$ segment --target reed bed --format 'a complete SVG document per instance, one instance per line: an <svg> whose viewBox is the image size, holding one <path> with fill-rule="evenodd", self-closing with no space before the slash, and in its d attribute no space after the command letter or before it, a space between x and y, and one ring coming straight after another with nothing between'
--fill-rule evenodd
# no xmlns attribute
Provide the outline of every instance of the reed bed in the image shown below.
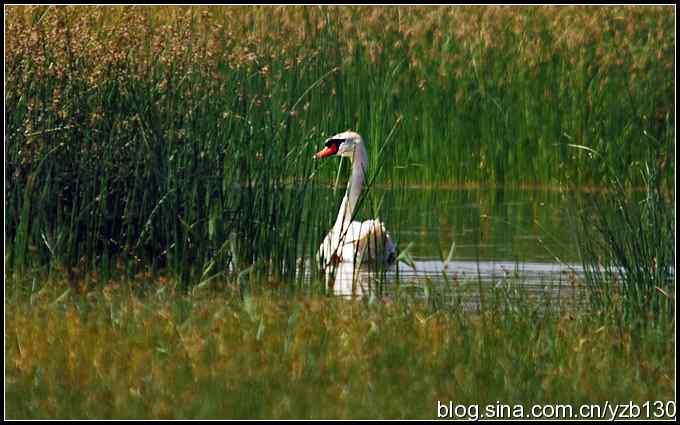
<svg viewBox="0 0 680 425"><path fill-rule="evenodd" d="M478 314L432 308L403 296L387 303L315 297L282 297L269 290L246 294L242 300L223 288L218 292L203 290L190 295L172 294L172 285L140 280L115 282L81 296L70 291L67 281L53 282L34 292L8 291L6 307L6 416L11 419L66 418L98 419L267 418L331 419L336 418L437 418L437 402L485 406L499 403L524 406L526 413L533 404L551 403L570 404L576 410L583 404L644 403L651 400L666 405L674 400L674 343L661 328L668 324L641 331L620 328L593 315L541 309L530 303L514 300L509 305L502 294ZM141 295L140 286L154 288Z"/></svg>
<svg viewBox="0 0 680 425"><path fill-rule="evenodd" d="M74 138L72 132L94 127L108 135L111 127L130 125L139 111L123 105L117 114L101 98L102 91L128 92L134 80L144 100L166 98L167 113L158 123L165 129L177 129L198 104L208 120L218 121L223 113L235 112L261 132L268 124L257 111L270 116L269 125L282 123L297 136L350 127L361 130L369 139L381 142L397 119L404 120L389 154L378 160L399 166L409 179L422 182L495 180L499 182L550 181L572 178L585 182L596 181L602 170L583 166L590 149L601 153L604 165L623 159L620 170L650 147L645 132L661 142L660 155L672 154L674 46L672 7L65 7L9 7L7 17L8 104L13 108L11 130L39 136L34 144L51 144L43 132L65 127L65 137ZM251 107L246 111L231 111L236 99ZM207 100L213 96L225 99L215 105Z"/></svg>
<svg viewBox="0 0 680 425"><path fill-rule="evenodd" d="M669 7L200 7L9 6L5 8L6 48L7 257L6 263L12 271L45 266L66 271L76 283L88 269L108 277L122 269L131 275L141 270L173 270L186 289L226 270L240 272L249 267L272 278L296 281L305 265L297 260L311 255L330 224L339 193L313 194L308 188L335 179L335 167L313 163L311 155L326 136L350 127L368 139L372 174L387 185L488 182L505 185L535 183L560 185L566 182L597 184L611 166L626 177L634 160L652 151L665 177L674 174L673 139L674 11ZM377 211L381 203L374 199L365 204Z"/></svg>

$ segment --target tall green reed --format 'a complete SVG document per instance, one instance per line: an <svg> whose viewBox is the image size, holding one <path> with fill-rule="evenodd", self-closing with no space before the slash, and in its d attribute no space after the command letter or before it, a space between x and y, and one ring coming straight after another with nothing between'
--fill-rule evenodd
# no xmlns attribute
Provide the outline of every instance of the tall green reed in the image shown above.
<svg viewBox="0 0 680 425"><path fill-rule="evenodd" d="M610 190L591 199L579 203L577 236L582 258L590 300L597 311L612 315L614 320L627 325L648 326L654 323L672 323L675 312L675 226L673 212L674 194L668 192L663 184L658 168L648 162L643 162L637 167L645 183L644 191L636 193L620 177L611 178Z"/></svg>
<svg viewBox="0 0 680 425"><path fill-rule="evenodd" d="M236 266L241 267L265 259L271 260L266 268L294 274L298 243L303 244L300 217L294 208L304 204L311 168L307 146L295 139L303 136L289 115L282 113L274 95L268 94L260 68L254 66L220 73L217 79L207 79L199 68L180 69L191 56L189 51L175 63L154 65L143 78L120 76L137 64L131 57L123 70L112 71L112 78L92 88L76 77L79 70L71 69L75 77L64 80L50 79L31 83L41 89L35 93L17 93L19 100L8 113L13 131L9 140L9 240L16 242L9 249L9 268L49 263L63 267L75 277L86 269L113 270L122 264L131 274L150 266L152 270L168 269L180 276L185 287L193 279ZM62 125L58 109L39 116L41 128L31 132L24 120L33 118L26 97L37 103L58 103L60 108L75 110L71 125ZM280 97L298 97L317 75L306 74L275 94ZM291 182L283 177L292 177L297 184L285 195L281 190Z"/></svg>
<svg viewBox="0 0 680 425"><path fill-rule="evenodd" d="M391 184L481 181L508 184L526 181L596 183L605 172L589 165L588 150L570 149L569 144L597 150L607 162L638 157L651 147L633 142L643 132L664 141L673 121L667 113L669 77L664 43L655 62L655 41L669 26L662 9L602 9L596 20L612 30L603 36L573 41L574 33L557 23L571 15L578 21L588 14L579 9L415 8L103 8L19 7L9 10L8 73L6 104L8 176L7 199L9 268L61 263L76 279L87 268L109 273L123 266L130 274L142 269L173 270L185 286L224 270L248 269L288 278L300 275L299 256L311 256L328 228L339 193L308 191L315 183L332 181L336 170L310 161L317 141L349 127L362 133L369 142L372 169ZM638 32L617 28L617 13L630 13ZM625 53L621 67L613 66L600 49ZM652 149L659 156L669 158L672 144L662 143ZM638 67L630 52L638 52L647 62ZM376 198L367 204L378 214L381 202ZM629 173L626 160L616 165L622 174ZM472 25L467 32L456 31L460 24Z"/></svg>

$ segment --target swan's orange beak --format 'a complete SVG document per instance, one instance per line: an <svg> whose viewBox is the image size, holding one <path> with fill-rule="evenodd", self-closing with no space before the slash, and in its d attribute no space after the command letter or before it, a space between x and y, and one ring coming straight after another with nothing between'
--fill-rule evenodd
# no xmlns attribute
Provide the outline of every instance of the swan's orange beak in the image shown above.
<svg viewBox="0 0 680 425"><path fill-rule="evenodd" d="M314 155L314 158L324 158L335 154L338 150L338 145L334 143L326 147L322 150L318 152Z"/></svg>

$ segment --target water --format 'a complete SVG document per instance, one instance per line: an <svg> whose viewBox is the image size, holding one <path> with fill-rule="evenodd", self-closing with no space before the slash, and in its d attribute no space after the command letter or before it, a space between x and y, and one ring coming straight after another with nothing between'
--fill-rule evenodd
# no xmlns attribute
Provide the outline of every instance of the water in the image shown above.
<svg viewBox="0 0 680 425"><path fill-rule="evenodd" d="M392 194L382 193L386 198L384 211L388 213L385 219L389 229L402 247L413 241L414 257L446 259L451 246L455 242L454 258L458 260L536 262L579 262L574 230L569 218L567 196L555 190L545 189L461 189L439 190L405 189Z"/></svg>
<svg viewBox="0 0 680 425"><path fill-rule="evenodd" d="M335 294L344 296L394 292L396 285L426 297L433 290L472 288L520 288L525 297L533 297L554 303L575 303L579 298L583 271L580 265L574 227L568 211L569 198L559 191L548 189L411 189L374 190L366 199L357 219L372 218L371 207L379 203L380 217L400 249L408 251L413 261L400 263L382 272L377 272L364 265L357 269L351 264L341 263L334 276L328 276L327 281ZM464 304L475 307L478 291L468 291L469 298Z"/></svg>

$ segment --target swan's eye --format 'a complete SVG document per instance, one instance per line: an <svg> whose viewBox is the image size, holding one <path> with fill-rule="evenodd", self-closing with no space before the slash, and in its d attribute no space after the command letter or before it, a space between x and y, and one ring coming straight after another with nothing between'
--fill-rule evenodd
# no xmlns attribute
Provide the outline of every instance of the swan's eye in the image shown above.
<svg viewBox="0 0 680 425"><path fill-rule="evenodd" d="M334 145L337 147L338 147L346 140L344 139L329 139L325 144L326 147L330 147L330 146Z"/></svg>

